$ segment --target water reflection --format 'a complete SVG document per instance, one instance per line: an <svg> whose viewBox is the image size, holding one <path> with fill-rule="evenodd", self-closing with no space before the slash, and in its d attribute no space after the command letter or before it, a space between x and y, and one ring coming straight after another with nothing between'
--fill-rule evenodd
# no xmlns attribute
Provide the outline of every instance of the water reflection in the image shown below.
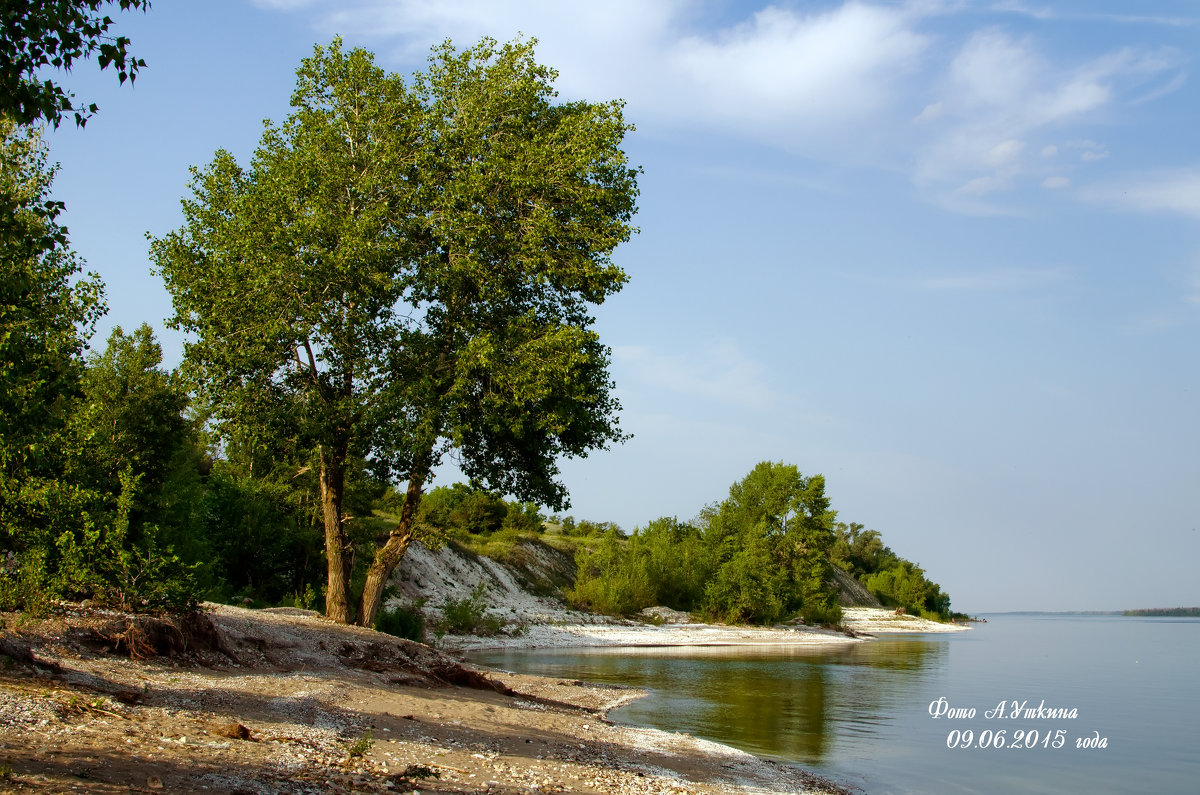
<svg viewBox="0 0 1200 795"><path fill-rule="evenodd" d="M759 755L815 765L826 759L837 746L867 745L888 728L898 705L906 702L921 678L945 666L947 647L942 639L907 637L836 647L811 648L781 647L679 647L478 652L472 660L503 669L563 678L625 684L650 689L651 695L610 713L615 721L686 732L722 742Z"/></svg>

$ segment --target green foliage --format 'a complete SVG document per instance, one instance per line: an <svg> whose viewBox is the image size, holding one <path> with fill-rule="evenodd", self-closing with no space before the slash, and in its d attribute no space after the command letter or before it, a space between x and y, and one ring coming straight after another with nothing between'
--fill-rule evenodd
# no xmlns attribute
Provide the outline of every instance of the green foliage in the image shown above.
<svg viewBox="0 0 1200 795"><path fill-rule="evenodd" d="M652 584L636 553L630 550L630 543L614 528L604 535L597 544L581 547L576 556L578 572L575 586L565 594L573 605L582 609L613 615L629 615L654 604L655 592Z"/></svg>
<svg viewBox="0 0 1200 795"><path fill-rule="evenodd" d="M363 732L363 734L352 743L347 746L347 752L349 757L354 758L361 758L373 747L374 743L372 731L368 729Z"/></svg>
<svg viewBox="0 0 1200 795"><path fill-rule="evenodd" d="M662 605L681 610L695 610L703 599L706 582L711 573L710 556L698 529L673 518L662 518L651 521L644 529L638 528L627 538L613 525L601 535L589 537L599 540L579 546L576 555L578 571L575 584L566 594L569 601L579 608L614 615L630 615L650 606Z"/></svg>
<svg viewBox="0 0 1200 795"><path fill-rule="evenodd" d="M70 71L76 61L96 55L100 68L115 67L120 82L133 81L145 62L128 54L129 39L120 36L114 37L107 33L114 20L100 12L106 6L116 4L123 11L130 9L150 9L150 0L59 0L55 2L40 0L7 0L0 9L0 74L0 116L7 116L24 125L43 120L57 126L65 113L73 112L76 123L82 127L89 116L97 110L96 106L76 107L72 96L51 80L41 78L45 66Z"/></svg>
<svg viewBox="0 0 1200 795"><path fill-rule="evenodd" d="M471 595L462 599L446 598L441 607L442 616L435 624L435 630L439 636L446 634L470 634L488 636L496 635L503 627L503 621L486 613L488 606L486 596L486 585L480 582L473 590Z"/></svg>
<svg viewBox="0 0 1200 795"><path fill-rule="evenodd" d="M312 609L317 599L317 594L311 582L305 584L303 592L297 591L293 597L293 606L301 609L308 610Z"/></svg>
<svg viewBox="0 0 1200 795"><path fill-rule="evenodd" d="M664 517L650 521L645 528L635 529L631 541L631 553L639 560L648 580L654 584L654 595L652 605L664 605L673 609L689 611L697 608L703 600L706 584L712 573L712 556L699 529L691 524L679 522L676 518Z"/></svg>
<svg viewBox="0 0 1200 795"><path fill-rule="evenodd" d="M465 52L444 43L410 84L376 67L369 52L321 46L299 68L292 114L279 126L269 125L248 169L222 150L208 167L193 171L192 197L184 202L185 227L152 243L152 257L174 299L177 326L196 335L183 365L207 402L220 433L263 437L282 432L309 458L326 501L323 513L329 569L329 613L339 620L349 620L346 590L351 568L343 499L346 461L370 460L381 479L408 483L412 498L451 449L471 481L538 503L559 506L566 500L556 462L621 440L605 348L591 329L590 309L621 287L627 277L608 257L630 234L637 179L619 146L626 131L619 102L554 104L553 71L534 62L531 42L503 45L487 39ZM411 507L379 548L368 574L359 621L370 623L385 581L415 532ZM496 519L481 505L470 521L485 524Z"/></svg>
<svg viewBox="0 0 1200 795"><path fill-rule="evenodd" d="M18 133L8 121L0 121L0 268L0 513L0 549L8 560L0 576L1 599L10 605L42 610L50 598L84 595L134 609L187 609L195 604L196 590L192 569L176 555L165 521L178 504L160 497L175 468L187 468L188 427L180 414L187 399L158 368L162 356L147 327L128 338L116 330L104 355L83 361L83 343L104 306L96 277L78 279L80 265L68 249L65 231L56 222L61 205L47 199L52 173L36 136ZM188 537L185 521L178 536Z"/></svg>
<svg viewBox="0 0 1200 795"><path fill-rule="evenodd" d="M577 607L626 616L654 604L699 613L715 620L739 623L772 623L798 616L809 623L836 625L842 620L830 559L834 551L833 512L824 493L824 478L802 476L794 466L764 462L731 487L729 498L702 511L697 526L662 517L626 537L613 528L598 538L588 535L593 529L568 518L559 520L564 535L584 539L575 552L579 575L566 596Z"/></svg>
<svg viewBox="0 0 1200 795"><path fill-rule="evenodd" d="M48 581L45 549L31 548L19 554L9 551L0 563L0 611L22 611L36 618L42 618L49 614L53 589Z"/></svg>
<svg viewBox="0 0 1200 795"><path fill-rule="evenodd" d="M905 608L911 614L944 621L951 617L950 596L942 592L939 585L929 580L919 566L897 555L884 543L878 531L864 529L864 525L852 523L848 525L839 523L835 527L836 538L831 554L832 562L854 576L885 605Z"/></svg>
<svg viewBox="0 0 1200 795"><path fill-rule="evenodd" d="M730 489L730 497L702 513L705 541L714 554L714 579L707 588L702 611L722 620L768 622L795 615L811 622L839 623L841 615L837 602L837 589L829 565L829 553L834 541L833 522L835 516L824 493L823 476L803 477L795 466L762 462Z"/></svg>
<svg viewBox="0 0 1200 795"><path fill-rule="evenodd" d="M138 503L140 476L132 474L132 468L127 466L120 475L120 491L114 513L106 518L106 524L86 524L80 532L64 532L56 541L59 557L56 590L60 593L88 597L121 610L188 612L198 607L198 591L194 578L195 565L189 565L178 556L170 546L162 546L158 526L144 525L131 533L131 516Z"/></svg>
<svg viewBox="0 0 1200 795"><path fill-rule="evenodd" d="M29 549L44 549L63 528L75 522L81 499L77 489L63 479L67 463L75 451L67 430L71 411L81 392L82 349L104 307L100 282L93 274L80 279L81 264L68 247L66 229L56 221L63 205L48 198L54 171L46 165L45 147L36 133L21 131L0 116L0 549L20 554Z"/></svg>
<svg viewBox="0 0 1200 795"><path fill-rule="evenodd" d="M792 596L786 570L779 565L777 545L764 534L749 533L718 567L714 578L706 589L703 612L723 621L733 623L776 623L788 614Z"/></svg>
<svg viewBox="0 0 1200 795"><path fill-rule="evenodd" d="M426 619L419 605L398 605L394 607L381 609L375 618L374 629L398 637L420 642L424 641Z"/></svg>
<svg viewBox="0 0 1200 795"><path fill-rule="evenodd" d="M320 549L321 534L309 506L300 498L309 496L307 490L298 495L289 480L269 472L262 477L252 477L235 462L217 460L206 480L201 505L204 537L212 550L214 584L226 595L236 593L269 603L278 603L293 593L302 593L320 580L324 567Z"/></svg>
<svg viewBox="0 0 1200 795"><path fill-rule="evenodd" d="M18 494L20 516L7 515L5 544L22 571L3 573L3 601L39 608L52 597L88 598L123 609L185 611L194 609L199 595L198 566L188 561L206 560L207 553L196 512L199 495L199 455L191 425L181 415L188 401L179 387L159 367L162 353L145 325L129 337L116 328L103 355L92 355L77 383L68 420L55 436L57 465L52 477L30 478Z"/></svg>
<svg viewBox="0 0 1200 795"><path fill-rule="evenodd" d="M504 560L520 540L533 537L542 532L545 518L534 503L508 502L490 491L472 488L466 484L456 483L450 486L434 488L422 498L418 512L417 525L425 539L435 542L452 539L477 553Z"/></svg>
<svg viewBox="0 0 1200 795"><path fill-rule="evenodd" d="M565 537L588 538L600 538L614 529L621 533L621 529L617 524L605 521L599 522L584 519L578 520L569 515L565 517L558 517L554 524L558 525L559 532Z"/></svg>

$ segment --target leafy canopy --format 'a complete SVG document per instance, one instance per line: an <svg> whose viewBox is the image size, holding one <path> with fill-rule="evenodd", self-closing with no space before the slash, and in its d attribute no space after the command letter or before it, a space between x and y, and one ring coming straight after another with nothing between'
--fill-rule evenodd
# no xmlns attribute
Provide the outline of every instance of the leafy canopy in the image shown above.
<svg viewBox="0 0 1200 795"><path fill-rule="evenodd" d="M68 247L66 229L56 222L63 205L48 198L54 171L46 164L45 150L39 135L0 117L0 529L13 535L46 524L47 503L57 501L49 492L57 493L68 446L66 431L72 403L80 393L83 347L104 307L100 282L93 274L80 279L81 263Z"/></svg>
<svg viewBox="0 0 1200 795"><path fill-rule="evenodd" d="M113 19L100 13L102 8L115 2L121 10L150 8L150 0L6 0L0 7L0 113L24 125L44 120L57 127L65 113L73 113L77 125L82 127L98 106L76 107L73 96L50 79L39 80L39 71L46 67L69 71L76 61L96 55L100 68L115 67L120 82L133 82L145 62L129 54L127 37L107 35Z"/></svg>

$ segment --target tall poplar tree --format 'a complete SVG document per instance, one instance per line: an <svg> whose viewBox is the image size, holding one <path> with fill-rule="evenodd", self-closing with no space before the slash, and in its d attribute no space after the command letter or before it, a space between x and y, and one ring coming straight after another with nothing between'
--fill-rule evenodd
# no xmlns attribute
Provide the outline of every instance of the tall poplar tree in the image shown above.
<svg viewBox="0 0 1200 795"><path fill-rule="evenodd" d="M637 175L620 148L627 129L620 103L555 102L554 71L535 62L532 43L484 41L460 53L449 42L434 49L427 70L407 82L377 67L369 53L334 43L302 62L288 120L267 129L248 169L224 151L194 176L183 228L152 242L152 255L174 299L177 325L193 334L183 364L222 422L246 432L285 428L310 455L318 476L328 556L327 616L343 623L352 619L348 585L353 564L343 503L347 461L366 457L380 474L407 485L401 519L377 545L356 619L369 627L380 605L384 584L414 538L416 511L433 469L450 453L470 478L494 490L560 509L567 502L555 462L562 456L581 456L622 438L608 370L608 351L592 329L591 309L621 288L627 277L609 256L632 232Z"/></svg>

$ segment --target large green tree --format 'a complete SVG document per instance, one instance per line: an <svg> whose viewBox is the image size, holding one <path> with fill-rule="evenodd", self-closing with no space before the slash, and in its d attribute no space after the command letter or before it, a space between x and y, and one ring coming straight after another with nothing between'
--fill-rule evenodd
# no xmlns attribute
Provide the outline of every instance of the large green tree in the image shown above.
<svg viewBox="0 0 1200 795"><path fill-rule="evenodd" d="M146 64L128 52L129 39L108 34L114 20L101 11L107 6L117 6L122 10L150 8L150 0L5 0L0 5L0 113L24 125L43 120L57 126L65 114L72 113L77 124L82 127L89 116L97 110L97 105L76 106L73 96L52 80L43 78L40 72L49 67L69 71L77 61L96 55L101 70L113 65L121 83L135 81L138 70Z"/></svg>
<svg viewBox="0 0 1200 795"><path fill-rule="evenodd" d="M715 574L706 591L706 610L731 621L767 622L795 614L819 623L837 623L841 616L837 601L837 590L828 556L834 542L834 513L825 492L823 475L803 476L796 466L762 461L742 480L731 486L728 499L704 512L705 540L716 557Z"/></svg>
<svg viewBox="0 0 1200 795"><path fill-rule="evenodd" d="M532 41L500 45L487 39L462 52L447 43L433 50L427 70L408 81L379 69L368 52L321 46L299 68L292 114L279 126L269 125L248 169L224 151L195 175L182 229L153 242L152 255L175 301L177 324L193 334L184 365L226 427L287 429L310 454L321 492L328 564L327 615L343 623L352 619L348 586L352 564L344 502L347 463L356 456L368 459L379 473L407 485L400 520L377 545L356 619L368 626L380 606L384 585L413 539L421 495L436 466L451 452L468 478L491 489L557 508L567 504L556 463L561 456L581 456L621 439L605 347L592 329L591 310L623 285L627 275L609 259L614 248L630 236L637 189L621 145L626 130L621 103L555 102L553 71L535 62Z"/></svg>
<svg viewBox="0 0 1200 795"><path fill-rule="evenodd" d="M63 515L62 502L73 500L62 480L70 446L67 430L71 407L80 393L84 345L103 309L101 285L94 275L81 278L82 264L69 248L66 231L56 220L63 206L49 198L53 170L47 165L44 148L37 133L22 129L0 116L0 544L11 550L32 549L52 534L51 526Z"/></svg>

